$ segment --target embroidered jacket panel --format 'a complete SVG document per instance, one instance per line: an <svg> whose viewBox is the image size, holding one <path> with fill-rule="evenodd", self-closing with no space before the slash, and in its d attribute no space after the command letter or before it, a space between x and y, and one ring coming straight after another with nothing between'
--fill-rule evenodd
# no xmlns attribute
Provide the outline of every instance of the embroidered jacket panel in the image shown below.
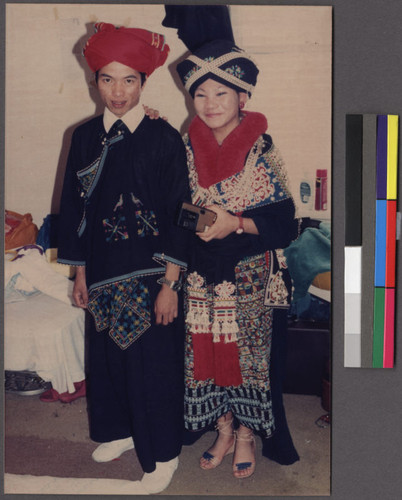
<svg viewBox="0 0 402 500"><path fill-rule="evenodd" d="M114 133L105 134L101 115L78 127L74 132L66 169L61 203L59 247L59 262L86 266L88 288L107 285L117 280L125 280L134 277L164 273L163 263L170 261L186 267L187 261L187 232L174 224L175 213L180 202L190 199L184 146L179 133L163 120L151 120L146 116L132 134L126 128L122 135Z"/></svg>
<svg viewBox="0 0 402 500"><path fill-rule="evenodd" d="M269 135L264 134L258 138L245 161L245 166L242 171L207 188L202 188L198 183L193 151L188 135L184 137L186 149L191 191L193 203L201 205L217 204L229 212L252 218L258 228L259 234L255 235L244 233L240 235L233 233L221 240L214 240L207 243L197 240L196 251L202 256L201 260L205 259L210 260L210 265L206 266L208 282L216 282L217 276L213 276L212 269L220 266L212 266L213 260L223 255L222 264L224 269L234 269L234 265L242 259L269 251L286 248L290 243L298 237L298 222L295 218L295 205L287 186L287 178L281 158ZM233 274L228 271L225 279L233 279Z"/></svg>

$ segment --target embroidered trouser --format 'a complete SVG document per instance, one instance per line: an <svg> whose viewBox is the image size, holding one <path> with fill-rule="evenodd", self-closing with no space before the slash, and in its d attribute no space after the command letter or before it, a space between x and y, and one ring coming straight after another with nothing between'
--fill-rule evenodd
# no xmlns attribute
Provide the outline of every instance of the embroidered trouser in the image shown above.
<svg viewBox="0 0 402 500"><path fill-rule="evenodd" d="M195 380L195 362L192 339L193 335L187 334L186 339L185 388L185 425L188 430L197 431L207 427L223 414L230 410L240 423L259 432L266 437L271 436L275 425L273 416L270 380L270 369L273 309L264 305L265 284L267 271L264 258L257 257L243 260L236 267L236 314L239 330L237 343L242 380L242 384L235 387L228 386L224 387L217 386L213 378L205 380Z"/></svg>

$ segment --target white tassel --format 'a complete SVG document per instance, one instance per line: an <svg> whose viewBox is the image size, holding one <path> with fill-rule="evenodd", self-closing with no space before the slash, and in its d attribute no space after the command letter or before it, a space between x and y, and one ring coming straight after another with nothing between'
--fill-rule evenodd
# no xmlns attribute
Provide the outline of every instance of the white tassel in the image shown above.
<svg viewBox="0 0 402 500"><path fill-rule="evenodd" d="M213 325L211 330L213 334L213 342L215 343L220 342L221 325L218 321L214 321Z"/></svg>
<svg viewBox="0 0 402 500"><path fill-rule="evenodd" d="M232 332L230 336L230 342L236 342L238 340L238 336L237 336L236 332Z"/></svg>
<svg viewBox="0 0 402 500"><path fill-rule="evenodd" d="M221 332L221 325L219 321L215 320L213 324L211 329L212 333L216 334L220 334Z"/></svg>
<svg viewBox="0 0 402 500"><path fill-rule="evenodd" d="M238 327L237 323L235 321L229 320L230 321L226 321L222 327L222 332L226 333L225 334L225 343L234 342L238 340L237 334L239 330Z"/></svg>
<svg viewBox="0 0 402 500"><path fill-rule="evenodd" d="M200 323L204 325L209 325L209 315L208 310L205 310L200 313Z"/></svg>
<svg viewBox="0 0 402 500"><path fill-rule="evenodd" d="M186 316L186 323L190 325L194 325L196 323L195 312L193 310L189 310Z"/></svg>
<svg viewBox="0 0 402 500"><path fill-rule="evenodd" d="M232 329L232 326L231 321L226 320L222 323L222 327L221 331L226 334L231 333Z"/></svg>

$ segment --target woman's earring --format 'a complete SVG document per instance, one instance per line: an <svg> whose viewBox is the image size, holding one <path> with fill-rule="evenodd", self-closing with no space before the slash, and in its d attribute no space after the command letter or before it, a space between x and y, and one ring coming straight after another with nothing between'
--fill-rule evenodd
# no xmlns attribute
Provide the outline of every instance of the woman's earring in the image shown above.
<svg viewBox="0 0 402 500"><path fill-rule="evenodd" d="M241 111L244 107L246 105L242 102L240 102L239 104L239 108Z"/></svg>

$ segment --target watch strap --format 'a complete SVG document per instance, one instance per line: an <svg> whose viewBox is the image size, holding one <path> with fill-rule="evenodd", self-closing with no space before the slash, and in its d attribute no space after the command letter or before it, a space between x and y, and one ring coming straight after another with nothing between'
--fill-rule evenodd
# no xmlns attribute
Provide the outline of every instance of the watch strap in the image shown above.
<svg viewBox="0 0 402 500"><path fill-rule="evenodd" d="M244 231L244 220L242 216L240 215L236 215L238 219L238 223L239 223L238 227L236 231L236 234L242 234Z"/></svg>
<svg viewBox="0 0 402 500"><path fill-rule="evenodd" d="M174 291L178 291L181 290L182 286L182 284L181 280L170 280L164 276L157 280L158 285L159 284L165 284Z"/></svg>

